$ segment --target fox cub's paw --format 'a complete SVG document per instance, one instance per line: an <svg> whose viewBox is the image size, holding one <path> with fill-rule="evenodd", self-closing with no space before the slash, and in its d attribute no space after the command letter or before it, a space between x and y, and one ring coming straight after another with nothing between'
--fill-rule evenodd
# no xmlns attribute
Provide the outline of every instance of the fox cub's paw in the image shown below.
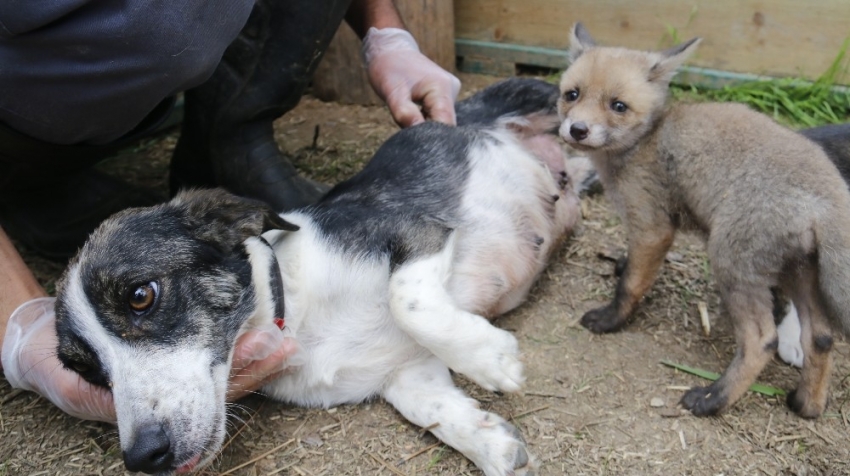
<svg viewBox="0 0 850 476"><path fill-rule="evenodd" d="M820 399L823 401L818 401L810 396L806 397L807 393L798 389L789 393L786 398L786 402L789 408L803 418L812 419L818 418L823 412L827 404L827 398Z"/></svg>
<svg viewBox="0 0 850 476"><path fill-rule="evenodd" d="M694 387L686 392L679 402L685 409L690 410L693 415L698 416L713 416L719 414L727 405L727 399L720 390L713 385L705 387Z"/></svg>
<svg viewBox="0 0 850 476"><path fill-rule="evenodd" d="M627 316L621 316L614 305L610 304L601 308L592 310L584 314L580 322L582 326L593 332L598 334L605 333L614 332L619 330L627 324Z"/></svg>

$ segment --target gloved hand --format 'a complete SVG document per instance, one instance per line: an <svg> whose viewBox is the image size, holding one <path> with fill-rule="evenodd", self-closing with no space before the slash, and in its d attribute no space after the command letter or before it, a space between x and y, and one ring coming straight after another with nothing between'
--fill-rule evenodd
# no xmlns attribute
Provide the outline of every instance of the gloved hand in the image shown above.
<svg viewBox="0 0 850 476"><path fill-rule="evenodd" d="M452 125L456 124L454 101L458 94L461 84L458 78L444 70L421 53L415 40L409 32L396 28L370 28L364 38L362 51L371 85L382 99L386 102L395 121L404 128L423 122L426 118ZM422 111L416 104L422 104Z"/></svg>
<svg viewBox="0 0 850 476"><path fill-rule="evenodd" d="M285 372L290 371L304 364L305 360L302 349L295 339L286 336L286 328L283 332L273 323L267 323L244 332L237 340L231 367L230 381L227 396L227 401L234 401L256 391L263 385L273 380Z"/></svg>
<svg viewBox="0 0 850 476"><path fill-rule="evenodd" d="M44 297L31 300L18 307L9 318L2 349L2 362L5 375L12 387L36 392L48 399L63 411L73 416L84 419L112 422L116 420L111 393L102 388L93 386L83 380L75 373L64 368L56 356L57 338L55 330L54 298Z"/></svg>
<svg viewBox="0 0 850 476"><path fill-rule="evenodd" d="M2 349L3 370L8 381L13 387L36 392L45 397L66 413L81 419L115 422L116 418L111 393L102 388L90 385L75 373L64 368L56 356L57 337L55 331L54 298L39 298L27 302L18 307L9 319ZM283 369L303 363L299 355L294 355L298 350L297 342L285 336L276 326L270 324L264 327L248 330L237 340L228 392L228 400L237 399L260 388L264 384L279 375Z"/></svg>

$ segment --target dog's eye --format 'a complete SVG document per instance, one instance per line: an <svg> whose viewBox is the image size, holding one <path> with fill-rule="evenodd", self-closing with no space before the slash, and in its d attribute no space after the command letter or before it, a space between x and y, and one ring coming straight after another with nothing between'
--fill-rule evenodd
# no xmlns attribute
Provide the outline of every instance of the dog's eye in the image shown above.
<svg viewBox="0 0 850 476"><path fill-rule="evenodd" d="M626 104L621 101L613 101L611 104L611 109L615 111L615 112L622 113L626 112L628 110L628 106Z"/></svg>
<svg viewBox="0 0 850 476"><path fill-rule="evenodd" d="M81 362L80 362L75 361L70 363L71 368L78 373L83 374L87 373L91 368L90 366Z"/></svg>
<svg viewBox="0 0 850 476"><path fill-rule="evenodd" d="M152 281L146 284L141 285L135 288L129 295L129 305L134 312L141 313L147 311L154 304L158 289L157 283Z"/></svg>
<svg viewBox="0 0 850 476"><path fill-rule="evenodd" d="M573 89L568 91L564 93L564 99L569 102L572 102L577 100L579 96L579 92L577 89Z"/></svg>

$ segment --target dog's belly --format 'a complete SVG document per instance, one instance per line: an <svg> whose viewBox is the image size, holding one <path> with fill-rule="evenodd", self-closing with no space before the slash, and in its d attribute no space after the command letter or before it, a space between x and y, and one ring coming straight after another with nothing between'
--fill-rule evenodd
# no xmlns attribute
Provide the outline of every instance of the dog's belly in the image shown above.
<svg viewBox="0 0 850 476"><path fill-rule="evenodd" d="M537 145L536 149L543 157L531 154L508 137L501 137L498 143L478 143L470 151L472 172L464 194L462 212L465 226L458 231L456 256L448 289L462 309L488 316L494 316L508 311L522 302L552 253L577 223L580 217L579 200L570 183L560 175L569 169L566 157L556 144ZM537 137L539 143L551 138Z"/></svg>

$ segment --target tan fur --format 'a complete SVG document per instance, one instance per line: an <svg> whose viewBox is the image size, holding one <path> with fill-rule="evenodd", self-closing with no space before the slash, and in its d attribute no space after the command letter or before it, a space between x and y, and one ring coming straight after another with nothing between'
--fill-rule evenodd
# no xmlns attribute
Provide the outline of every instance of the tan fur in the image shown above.
<svg viewBox="0 0 850 476"><path fill-rule="evenodd" d="M559 110L562 121L560 135L571 145L590 154L607 194L614 202L629 232L628 261L612 304L586 313L581 324L595 332L611 332L624 326L653 281L678 228L699 229L706 237L711 265L725 305L734 323L738 350L732 362L719 380L707 388L694 388L685 395L681 403L698 415L717 414L740 398L776 351L777 335L773 319L771 288L780 288L791 296L800 313L805 362L798 390L789 396L789 405L803 417L819 417L826 404L830 362L831 332L827 314L850 329L850 294L844 289L850 285L850 193L834 165L817 145L742 105L710 103L666 105L670 77L697 45L698 39L660 53L595 46L580 23L573 29L572 64L562 77Z"/></svg>

